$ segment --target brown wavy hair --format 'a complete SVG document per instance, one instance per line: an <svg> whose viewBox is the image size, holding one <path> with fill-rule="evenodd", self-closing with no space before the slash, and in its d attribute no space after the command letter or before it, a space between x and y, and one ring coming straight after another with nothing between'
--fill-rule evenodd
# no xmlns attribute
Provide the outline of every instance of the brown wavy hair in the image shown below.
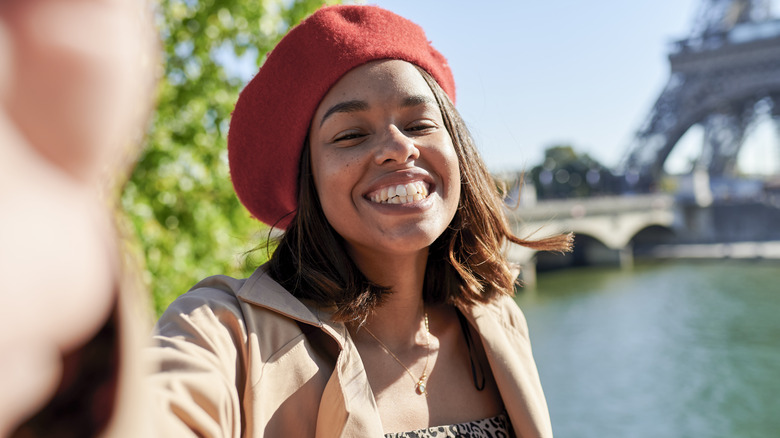
<svg viewBox="0 0 780 438"><path fill-rule="evenodd" d="M427 72L417 67L434 94L458 158L461 180L461 196L456 214L449 226L430 246L426 269L423 294L426 303L446 303L460 306L489 301L498 295L513 295L516 278L514 267L503 254L505 243L510 242L537 250L566 252L571 250L572 235L564 234L536 240L521 239L512 233L505 212L505 206L499 191L478 152L470 134L458 112L436 81ZM270 275L297 297L313 301L322 306L335 308L334 321L363 323L375 307L380 305L390 290L387 286L376 284L367 279L346 252L342 239L329 224L322 210L312 176L308 140L300 162L298 210L269 261Z"/></svg>

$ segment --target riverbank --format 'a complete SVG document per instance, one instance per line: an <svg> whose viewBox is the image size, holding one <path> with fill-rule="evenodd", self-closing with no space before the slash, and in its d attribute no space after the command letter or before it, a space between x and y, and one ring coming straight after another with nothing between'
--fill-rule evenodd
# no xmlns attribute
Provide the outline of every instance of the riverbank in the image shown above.
<svg viewBox="0 0 780 438"><path fill-rule="evenodd" d="M636 254L636 258L665 259L764 259L780 260L780 241L768 241L766 242L742 242L707 244L660 244L647 249Z"/></svg>

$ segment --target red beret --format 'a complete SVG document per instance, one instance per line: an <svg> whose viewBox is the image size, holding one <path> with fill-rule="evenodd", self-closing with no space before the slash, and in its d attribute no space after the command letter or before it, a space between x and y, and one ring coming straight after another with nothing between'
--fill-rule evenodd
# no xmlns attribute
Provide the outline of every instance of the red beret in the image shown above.
<svg viewBox="0 0 780 438"><path fill-rule="evenodd" d="M384 59L399 59L415 64L430 73L454 103L455 87L453 76L445 58L429 44L422 28L406 19L386 10L373 6L333 6L320 9L289 32L272 51L258 73L241 92L231 119L228 140L229 163L233 185L240 200L253 216L266 223L287 229L297 208L299 161L311 120L318 105L330 88L348 71L369 61Z"/></svg>

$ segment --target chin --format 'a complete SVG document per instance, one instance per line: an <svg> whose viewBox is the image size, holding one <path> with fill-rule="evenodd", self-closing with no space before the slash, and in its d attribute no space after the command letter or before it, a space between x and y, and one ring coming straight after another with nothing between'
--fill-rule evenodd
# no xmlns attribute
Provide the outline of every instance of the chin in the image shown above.
<svg viewBox="0 0 780 438"><path fill-rule="evenodd" d="M422 228L415 230L406 229L397 235L393 236L385 236L385 238L377 240L373 246L377 252L398 255L411 255L423 251L427 251L430 246L441 236L447 227L441 228L437 227L434 229L428 229Z"/></svg>

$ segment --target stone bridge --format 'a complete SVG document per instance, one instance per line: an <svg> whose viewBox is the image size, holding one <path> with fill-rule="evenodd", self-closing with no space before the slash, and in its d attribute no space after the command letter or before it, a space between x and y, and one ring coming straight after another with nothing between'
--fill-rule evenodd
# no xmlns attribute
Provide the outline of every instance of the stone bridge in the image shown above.
<svg viewBox="0 0 780 438"><path fill-rule="evenodd" d="M542 269L578 265L608 264L630 265L633 260L633 249L635 242L656 242L674 234L676 216L674 198L668 194L641 195L542 201L509 210L509 218L515 234L520 237L538 238L564 232L575 232L575 253L569 257L561 257L554 254L540 253L514 244L506 248L509 259L521 265L523 280L528 283L534 282L537 265Z"/></svg>

